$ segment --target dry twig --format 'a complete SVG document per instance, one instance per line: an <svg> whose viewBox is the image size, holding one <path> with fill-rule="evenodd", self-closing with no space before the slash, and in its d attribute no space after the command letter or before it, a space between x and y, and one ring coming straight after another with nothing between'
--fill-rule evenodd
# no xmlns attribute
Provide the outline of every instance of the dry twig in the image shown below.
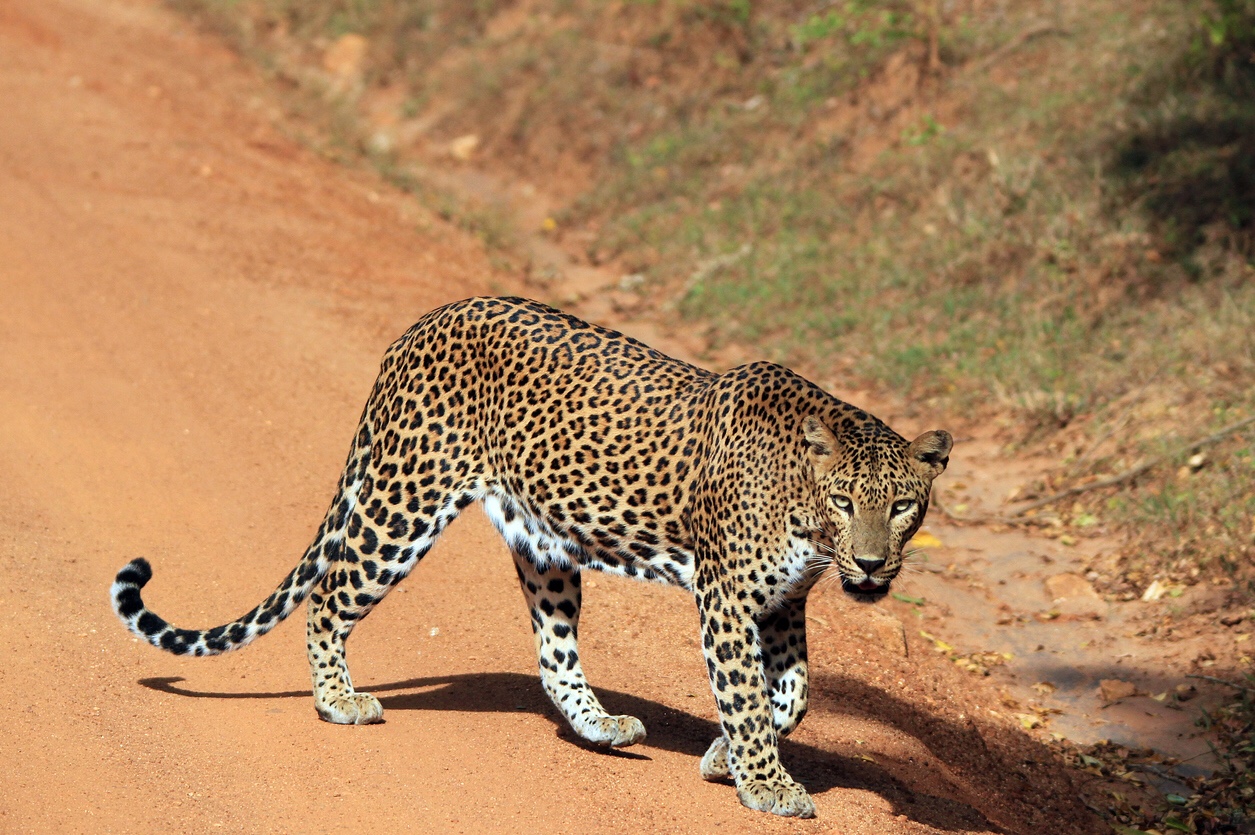
<svg viewBox="0 0 1255 835"><path fill-rule="evenodd" d="M1074 485L1056 493L1034 501L1012 512L1009 517L1016 520L1028 512L1086 492L1127 483L1167 460L1173 459L1185 451L1202 448L1213 445L1251 424L1255 424L1255 415L1228 426L1206 437L1181 445L1168 454L1150 458L1137 465L1118 474L1081 485Z"/></svg>
<svg viewBox="0 0 1255 835"><path fill-rule="evenodd" d="M734 264L751 254L753 249L751 244L745 243L736 251L712 257L699 263L694 271L687 279L680 292L664 305L664 309L674 309L700 284L719 271Z"/></svg>

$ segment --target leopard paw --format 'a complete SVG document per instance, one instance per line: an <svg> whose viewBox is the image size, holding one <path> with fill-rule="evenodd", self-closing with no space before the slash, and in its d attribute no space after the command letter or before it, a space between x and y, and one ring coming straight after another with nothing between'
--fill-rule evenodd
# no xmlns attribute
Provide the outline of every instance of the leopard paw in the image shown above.
<svg viewBox="0 0 1255 835"><path fill-rule="evenodd" d="M782 780L751 780L743 782L737 789L738 798L743 805L754 810L768 812L777 815L804 818L815 818L815 806L805 789L799 784L786 777Z"/></svg>
<svg viewBox="0 0 1255 835"><path fill-rule="evenodd" d="M608 743L613 747L626 747L642 741L646 738L646 731L642 722L635 717L628 715L608 717L613 724L613 736Z"/></svg>
<svg viewBox="0 0 1255 835"><path fill-rule="evenodd" d="M630 715L604 716L576 726L576 730L588 741L613 747L626 747L642 741L646 738L646 731L642 721Z"/></svg>
<svg viewBox="0 0 1255 835"><path fill-rule="evenodd" d="M374 724L383 722L383 708L379 700L370 694L354 693L346 697L332 699L324 703L316 703L316 709L321 719L334 724Z"/></svg>
<svg viewBox="0 0 1255 835"><path fill-rule="evenodd" d="M727 779L731 774L728 762L728 743L727 738L721 735L712 742L700 763L700 773L704 780L716 782Z"/></svg>

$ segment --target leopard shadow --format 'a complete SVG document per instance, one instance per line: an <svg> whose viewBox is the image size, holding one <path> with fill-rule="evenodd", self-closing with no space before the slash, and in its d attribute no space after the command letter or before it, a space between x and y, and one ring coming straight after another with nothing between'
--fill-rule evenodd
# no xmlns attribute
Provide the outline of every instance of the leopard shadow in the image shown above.
<svg viewBox="0 0 1255 835"><path fill-rule="evenodd" d="M625 693L597 688L601 700L610 713L628 713L641 719L650 733L646 741L631 752L586 744L576 736L530 675L500 672L427 677L369 685L363 689L378 696L386 711L527 712L543 716L554 723L558 735L592 752L612 756L648 759L639 749L658 749L694 757L693 779L699 779L696 762L719 731L718 724L664 704ZM951 797L941 797L914 791L887 767L787 739L781 743L781 757L791 774L816 795L834 789L855 789L875 792L893 806L893 813L944 831L984 831L1007 834L971 805ZM234 699L309 698L309 690L270 692L210 692L180 686L181 677L155 677L138 680L141 686L164 693L195 698Z"/></svg>

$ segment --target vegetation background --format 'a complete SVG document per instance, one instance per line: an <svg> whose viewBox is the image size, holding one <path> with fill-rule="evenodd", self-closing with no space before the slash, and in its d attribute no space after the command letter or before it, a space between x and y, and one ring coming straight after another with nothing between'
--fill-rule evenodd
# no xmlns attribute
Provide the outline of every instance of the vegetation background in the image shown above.
<svg viewBox="0 0 1255 835"><path fill-rule="evenodd" d="M908 399L918 409L1000 424L1009 450L1048 454L1056 463L1046 478L1014 495L1002 521L1037 525L1058 538L1117 532L1125 546L1092 567L1099 590L1115 599L1139 599L1153 583L1230 582L1238 608L1248 609L1255 578L1255 0L547 0L171 0L222 32L289 87L323 128L318 140L329 153L366 158L476 229L506 268L529 269L510 218L492 206L447 193L424 172L433 163L528 174L553 205L540 230L584 262L618 268L639 305L693 321L715 346L738 342L812 370L835 390L852 379Z"/></svg>

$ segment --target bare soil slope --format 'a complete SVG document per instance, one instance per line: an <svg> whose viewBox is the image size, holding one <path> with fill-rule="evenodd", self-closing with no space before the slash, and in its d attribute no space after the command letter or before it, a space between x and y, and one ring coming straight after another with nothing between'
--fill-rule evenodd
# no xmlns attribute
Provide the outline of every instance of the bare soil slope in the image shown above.
<svg viewBox="0 0 1255 835"><path fill-rule="evenodd" d="M0 692L9 720L0 748L7 778L0 816L2 832L195 832L460 831L993 832L1085 832L1095 825L1052 756L999 713L975 681L913 642L909 660L873 633L901 627L874 609L851 609L832 591L815 600L813 714L783 751L787 763L817 796L817 821L779 821L740 808L730 787L701 782L696 760L718 729L696 641L696 616L683 594L596 578L588 583L584 659L609 708L640 715L651 733L645 744L615 755L582 747L559 722L535 680L530 635L507 554L478 512L457 523L427 562L355 634L352 645L357 685L383 697L388 723L356 729L322 724L311 710L301 624L288 624L248 651L214 660L175 659L132 641L108 610L107 588L116 569L137 554L151 558L156 574L145 595L157 611L186 626L218 624L253 606L297 558L325 507L383 346L422 312L457 297L499 290L478 245L368 176L333 167L285 138L265 89L230 55L149 0L10 0L0 7L0 484L0 603Z"/></svg>

